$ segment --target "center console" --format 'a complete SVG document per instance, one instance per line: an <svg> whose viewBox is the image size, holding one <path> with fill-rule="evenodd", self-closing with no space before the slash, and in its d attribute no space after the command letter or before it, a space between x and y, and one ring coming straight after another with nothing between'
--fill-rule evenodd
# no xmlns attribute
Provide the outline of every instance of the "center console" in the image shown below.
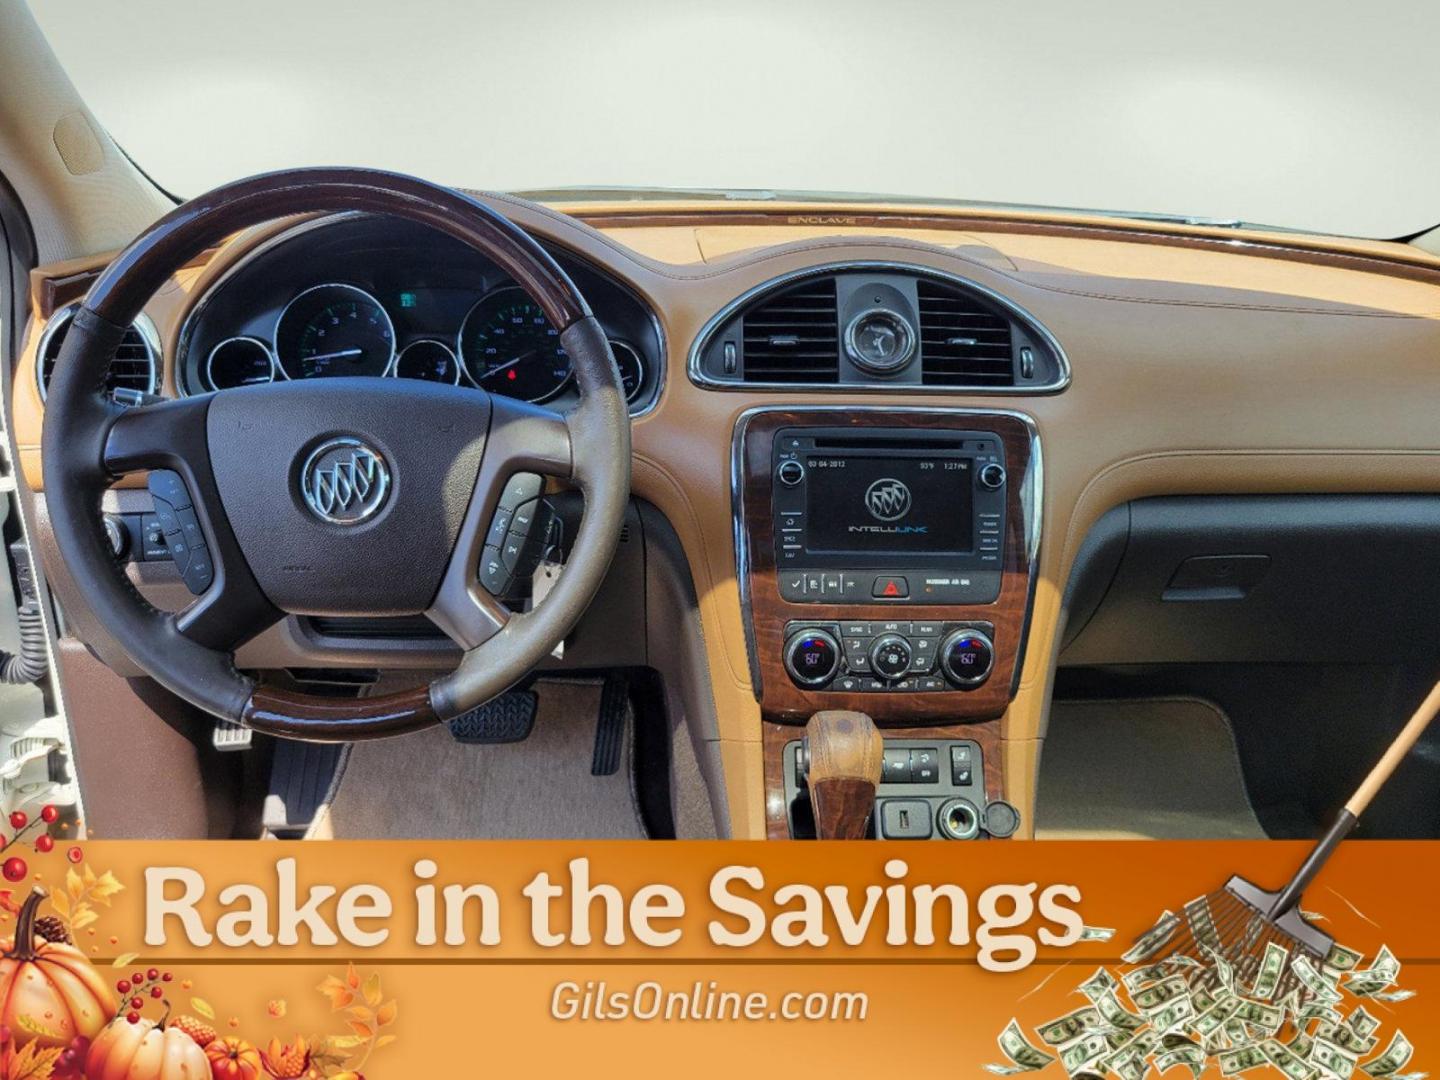
<svg viewBox="0 0 1440 1080"><path fill-rule="evenodd" d="M924 791L941 803L957 797L975 805L977 822L984 822L986 805L1003 800L998 724L1018 685L1038 547L1040 484L1039 440L1028 417L1004 411L871 407L777 406L748 411L738 421L734 443L737 558L754 681L765 721L766 765L772 835L795 833L797 727L819 710L846 709L866 713L883 730L888 750L966 745L983 765L966 791ZM972 831L937 824L931 834L966 838ZM895 826L918 837L924 828Z"/></svg>

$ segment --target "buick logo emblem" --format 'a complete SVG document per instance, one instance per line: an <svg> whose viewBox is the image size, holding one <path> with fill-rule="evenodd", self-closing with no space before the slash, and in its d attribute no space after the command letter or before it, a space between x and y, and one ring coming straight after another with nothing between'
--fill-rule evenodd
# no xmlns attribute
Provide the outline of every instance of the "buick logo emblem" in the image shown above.
<svg viewBox="0 0 1440 1080"><path fill-rule="evenodd" d="M865 494L865 504L870 514L879 521L888 522L899 520L909 513L912 503L911 491L903 482L892 478L883 478L871 483Z"/></svg>
<svg viewBox="0 0 1440 1080"><path fill-rule="evenodd" d="M391 479L388 465L380 454L357 438L345 437L330 440L317 447L306 460L300 475L300 491L307 508L321 520L340 525L355 525L371 518L380 510L387 498Z"/></svg>

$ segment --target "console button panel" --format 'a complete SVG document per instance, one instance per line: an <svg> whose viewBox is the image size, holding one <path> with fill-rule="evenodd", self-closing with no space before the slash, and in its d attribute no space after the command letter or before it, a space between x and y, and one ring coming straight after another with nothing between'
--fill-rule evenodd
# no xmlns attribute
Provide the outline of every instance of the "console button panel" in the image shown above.
<svg viewBox="0 0 1440 1080"><path fill-rule="evenodd" d="M986 798L983 753L979 742L963 739L885 739L884 743L882 779L877 791L871 829L873 838L890 840L967 839L1010 836L1019 826L1019 814L1011 804ZM798 739L785 743L782 758L791 837L814 838L813 815L809 799L804 742Z"/></svg>

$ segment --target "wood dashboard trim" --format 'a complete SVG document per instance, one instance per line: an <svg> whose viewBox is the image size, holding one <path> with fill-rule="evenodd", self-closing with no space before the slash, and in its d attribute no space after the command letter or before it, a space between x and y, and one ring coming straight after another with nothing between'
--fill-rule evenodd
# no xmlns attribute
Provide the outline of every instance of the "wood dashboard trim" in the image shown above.
<svg viewBox="0 0 1440 1080"><path fill-rule="evenodd" d="M1040 445L1036 428L1027 415L1010 411L961 408L858 406L846 408L780 405L749 409L737 420L732 448L732 491L737 573L753 685L766 721L799 724L821 709L851 709L869 714L880 726L946 724L991 720L1002 715L1016 692L1023 664L1038 556L1042 486ZM794 426L923 428L994 431L1004 444L1007 469L1006 529L1000 594L994 603L979 605L937 605L793 604L781 598L774 557L771 461L773 435L781 429ZM897 695L809 691L795 686L785 673L781 659L785 624L792 620L827 622L888 617L942 621L985 621L993 624L997 654L989 680L975 690Z"/></svg>

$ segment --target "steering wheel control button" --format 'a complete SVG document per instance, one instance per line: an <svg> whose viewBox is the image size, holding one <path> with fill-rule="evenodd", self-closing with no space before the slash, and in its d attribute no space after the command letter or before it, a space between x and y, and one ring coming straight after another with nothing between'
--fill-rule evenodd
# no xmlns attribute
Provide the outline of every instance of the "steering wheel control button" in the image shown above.
<svg viewBox="0 0 1440 1080"><path fill-rule="evenodd" d="M175 509L187 508L193 505L183 480L178 473L168 470L153 470L148 475L148 489L154 499L163 501Z"/></svg>
<svg viewBox="0 0 1440 1080"><path fill-rule="evenodd" d="M889 680L898 680L904 677L910 670L913 654L909 641L896 633L877 637L869 651L870 668L878 675Z"/></svg>
<svg viewBox="0 0 1440 1080"><path fill-rule="evenodd" d="M207 548L203 544L190 549L188 564L183 572L184 580L191 594L200 595L213 583L214 568Z"/></svg>
<svg viewBox="0 0 1440 1080"><path fill-rule="evenodd" d="M485 542L488 546L497 547L501 544L508 533L513 515L511 511L498 508L492 518Z"/></svg>
<svg viewBox="0 0 1440 1080"><path fill-rule="evenodd" d="M835 638L825 630L809 629L794 634L784 645L783 660L787 672L799 687L816 688L828 684L839 669L841 650Z"/></svg>
<svg viewBox="0 0 1440 1080"><path fill-rule="evenodd" d="M538 498L543 489L544 479L537 474L521 472L511 476L501 493L498 504L501 509L514 511L524 504Z"/></svg>
<svg viewBox="0 0 1440 1080"><path fill-rule="evenodd" d="M503 596L509 589L512 577L505 567L499 549L488 545L483 549L479 562L479 579L483 587L494 596Z"/></svg>
<svg viewBox="0 0 1440 1080"><path fill-rule="evenodd" d="M963 688L979 686L988 678L994 662L994 646L989 637L981 631L973 629L963 629L952 632L945 640L940 651L940 662L943 673L952 683Z"/></svg>
<svg viewBox="0 0 1440 1080"><path fill-rule="evenodd" d="M805 476L804 466L797 460L789 459L782 462L777 470L777 477L780 483L788 487L794 487L800 484Z"/></svg>
<svg viewBox="0 0 1440 1080"><path fill-rule="evenodd" d="M998 490L1004 486L1006 479L1005 469L997 463L990 463L981 468L978 475L979 482L985 489L993 491Z"/></svg>
<svg viewBox="0 0 1440 1080"><path fill-rule="evenodd" d="M872 597L883 599L903 599L909 597L909 582L904 576L886 576L875 577L871 592Z"/></svg>
<svg viewBox="0 0 1440 1080"><path fill-rule="evenodd" d="M192 549L196 547L203 547L205 543L205 537L197 517L192 508L185 508L176 512L181 532L187 543Z"/></svg>

